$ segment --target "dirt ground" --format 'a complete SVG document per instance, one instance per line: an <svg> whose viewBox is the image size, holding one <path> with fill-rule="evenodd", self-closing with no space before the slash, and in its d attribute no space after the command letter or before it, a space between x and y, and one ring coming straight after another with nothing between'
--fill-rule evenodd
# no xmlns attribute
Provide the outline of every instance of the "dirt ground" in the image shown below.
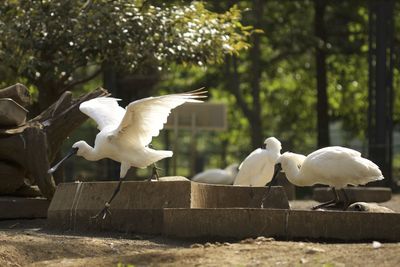
<svg viewBox="0 0 400 267"><path fill-rule="evenodd" d="M94 235L52 232L46 229L46 220L12 220L0 221L0 266L125 266L249 266L322 266L326 267L337 266L400 266L400 243L331 243L303 241L279 241L266 237L226 242L206 242L174 240L168 239L158 236L145 236L108 233ZM400 195L395 195L391 201L381 204L400 213ZM291 203L292 208L307 208L316 203L312 201L295 201Z"/></svg>

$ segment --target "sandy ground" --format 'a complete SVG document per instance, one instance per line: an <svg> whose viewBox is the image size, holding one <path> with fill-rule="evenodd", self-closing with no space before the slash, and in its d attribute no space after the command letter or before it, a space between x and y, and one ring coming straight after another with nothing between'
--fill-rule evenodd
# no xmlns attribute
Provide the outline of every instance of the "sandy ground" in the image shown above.
<svg viewBox="0 0 400 267"><path fill-rule="evenodd" d="M310 242L305 240L294 242L290 241L279 241L266 237L226 242L199 243L192 241L171 240L158 236L145 236L104 233L100 235L80 235L72 233L62 233L47 231L46 226L46 220L8 220L0 222L0 266L130 266L225 266L322 266L326 267L337 266L400 266L400 243L376 243L374 248L372 242L360 243L324 243ZM391 201L381 205L400 212L400 195L396 195ZM307 208L316 203L312 201L295 201L290 204L295 208Z"/></svg>

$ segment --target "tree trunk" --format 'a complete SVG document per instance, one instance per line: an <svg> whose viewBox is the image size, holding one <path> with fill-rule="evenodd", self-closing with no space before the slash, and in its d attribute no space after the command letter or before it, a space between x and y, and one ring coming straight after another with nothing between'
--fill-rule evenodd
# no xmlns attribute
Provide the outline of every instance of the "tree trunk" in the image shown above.
<svg viewBox="0 0 400 267"><path fill-rule="evenodd" d="M53 177L47 173L50 166L66 137L86 120L88 117L79 111L79 105L85 101L100 96L108 95L108 92L101 88L73 100L70 92L66 92L61 96L59 100L44 111L40 115L20 126L15 128L0 129L0 160L2 163L0 173L8 172L8 177L14 178L16 184L28 177L31 183L36 183L45 197L51 199L55 190L55 185ZM15 193L10 188L11 192L4 192L3 178L0 182L0 192L10 194Z"/></svg>
<svg viewBox="0 0 400 267"><path fill-rule="evenodd" d="M326 44L327 40L326 35L324 19L326 7L326 4L324 0L314 0L315 17L314 21L315 31L315 36L317 37L316 54L316 68L317 90L317 120L318 142L318 148L322 147L329 146L330 142L329 129L328 99L327 90L327 79L326 56Z"/></svg>
<svg viewBox="0 0 400 267"><path fill-rule="evenodd" d="M261 115L260 90L260 83L262 71L261 68L261 64L260 35L256 33L253 36L253 43L252 47L250 51L251 71L251 92L253 105L252 112L250 120L251 130L251 141L253 149L260 147L263 141L263 131ZM255 19L254 28L262 28L263 5L264 1L262 0L253 0L253 11Z"/></svg>

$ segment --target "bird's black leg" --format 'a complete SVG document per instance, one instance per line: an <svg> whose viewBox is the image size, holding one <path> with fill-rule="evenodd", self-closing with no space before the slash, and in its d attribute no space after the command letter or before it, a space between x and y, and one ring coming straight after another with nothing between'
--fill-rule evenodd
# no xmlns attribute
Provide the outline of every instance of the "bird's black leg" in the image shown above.
<svg viewBox="0 0 400 267"><path fill-rule="evenodd" d="M341 189L341 190L343 193L344 197L343 206L343 210L347 210L347 209L351 203L350 204L350 200L344 188Z"/></svg>
<svg viewBox="0 0 400 267"><path fill-rule="evenodd" d="M152 171L151 176L146 180L150 181L153 180L153 179L158 181L159 177L160 177L158 171L159 170L163 170L155 165L157 164L155 163L153 163Z"/></svg>
<svg viewBox="0 0 400 267"><path fill-rule="evenodd" d="M334 194L334 199L333 199L329 201L318 205L311 208L313 210L314 210L324 207L328 206L332 204L338 204L339 200L339 196L338 196L337 192L334 187L332 187L332 191Z"/></svg>
<svg viewBox="0 0 400 267"><path fill-rule="evenodd" d="M122 182L122 177L119 181L119 182L111 197L105 204L104 208L94 216L90 218L95 219L102 217L102 219L105 219L107 215L107 214L111 215L111 213L109 210L110 205L112 201L120 190L120 189Z"/></svg>

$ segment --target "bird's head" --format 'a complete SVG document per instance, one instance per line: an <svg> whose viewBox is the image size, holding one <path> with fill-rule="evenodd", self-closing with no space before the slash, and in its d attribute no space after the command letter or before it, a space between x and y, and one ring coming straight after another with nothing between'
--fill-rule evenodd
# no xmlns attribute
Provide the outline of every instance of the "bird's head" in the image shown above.
<svg viewBox="0 0 400 267"><path fill-rule="evenodd" d="M280 151L282 147L281 144L281 143L277 138L273 137L269 137L264 141L263 148L266 149Z"/></svg>
<svg viewBox="0 0 400 267"><path fill-rule="evenodd" d="M274 169L274 173L270 182L269 186L269 190L276 180L278 176L279 172L285 172L285 171L288 167L288 165L294 162L300 170L301 165L305 158L306 157L302 155L289 152L285 152L280 156L276 160Z"/></svg>
<svg viewBox="0 0 400 267"><path fill-rule="evenodd" d="M295 164L298 169L300 169L306 157L303 155L290 152L285 152L277 159L275 164L280 164L281 166L282 172L285 172L290 164Z"/></svg>
<svg viewBox="0 0 400 267"><path fill-rule="evenodd" d="M72 150L76 150L75 154L78 156L84 156L88 150L88 146L86 142L84 141L77 141L79 142L75 142L72 146Z"/></svg>

